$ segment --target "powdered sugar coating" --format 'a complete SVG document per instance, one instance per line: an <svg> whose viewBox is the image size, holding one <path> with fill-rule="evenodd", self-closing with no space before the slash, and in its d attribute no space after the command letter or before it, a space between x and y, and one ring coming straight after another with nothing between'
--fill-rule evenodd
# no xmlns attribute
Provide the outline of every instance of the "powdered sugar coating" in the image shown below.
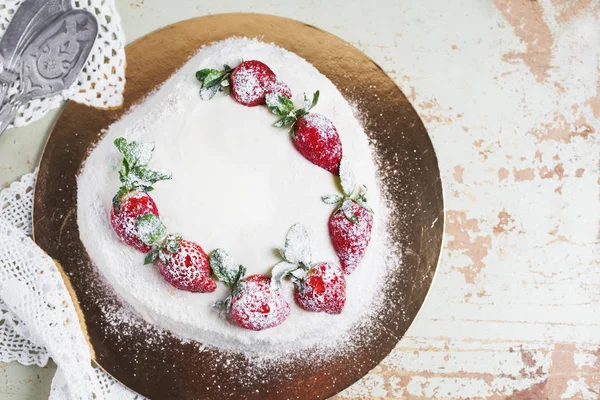
<svg viewBox="0 0 600 400"><path fill-rule="evenodd" d="M346 298L345 290L346 286L345 279L342 269L338 265L331 263L315 263L311 268L306 276L303 280L296 284L295 293L295 299L299 306L305 310L315 312L323 312L331 314L339 314L342 312Z"/></svg>
<svg viewBox="0 0 600 400"><path fill-rule="evenodd" d="M247 106L254 106L265 103L265 95L268 93L280 93L290 98L292 95L291 91L285 83L277 78L274 72L265 64L256 60L245 61L235 68L230 77L231 94L236 101Z"/></svg>
<svg viewBox="0 0 600 400"><path fill-rule="evenodd" d="M150 252L151 247L143 243L138 237L138 232L137 223L142 216L149 214L159 215L158 209L152 198L145 192L135 190L125 194L121 199L117 213L111 203L110 210L110 218L111 224L117 236L127 244L135 248L144 253Z"/></svg>
<svg viewBox="0 0 600 400"><path fill-rule="evenodd" d="M166 264L159 258L156 262L161 274L165 280L178 289L193 292L207 293L215 291L217 285L211 278L212 273L210 268L208 256L198 244L185 240L180 240L180 245L175 254L163 250L167 256L168 260Z"/></svg>
<svg viewBox="0 0 600 400"><path fill-rule="evenodd" d="M398 261L387 241L387 208L382 196L368 140L351 107L333 84L310 64L296 55L271 44L243 38L232 38L204 48L160 88L111 127L88 158L78 179L78 220L81 238L91 258L106 281L132 309L149 322L187 339L193 339L209 346L273 356L319 346L338 348L337 343L349 337L353 328L364 323L377 308L377 295L384 283L388 265L397 266ZM295 305L292 282L285 281L281 294L290 305L291 314L283 324L258 332L246 330L222 319L212 306L215 301L226 299L231 291L220 283L214 293L199 294L176 290L162 278L157 268L144 267L140 253L116 240L105 214L119 185L118 171L122 158L111 142L118 137L156 143L152 164L168 169L173 173L173 180L162 182L152 193L170 230L198 243L207 251L223 247L248 269L248 274L267 274L282 258L273 250L281 245L290 226L300 221L308 230L314 260L335 262L337 258L329 237L327 222L335 206L322 204L320 196L335 192L334 178L299 155L286 131L271 126L276 118L264 107L242 107L226 95L219 95L207 102L199 98L195 71L204 68L219 68L224 62L235 67L240 58L261 60L270 66L292 89L296 105L302 104L302 93L322 92L315 111L327 116L336 126L359 183L370 187L369 203L376 211L373 236L360 268L347 278L346 304L341 315L308 312Z"/></svg>
<svg viewBox="0 0 600 400"><path fill-rule="evenodd" d="M230 312L233 319L240 327L251 330L258 331L274 327L281 324L287 319L290 314L290 306L281 295L280 291L271 289L270 278L263 275L256 274L248 277L238 284L239 286L236 290L237 294L232 299Z"/></svg>
<svg viewBox="0 0 600 400"><path fill-rule="evenodd" d="M339 166L342 156L342 144L337 130L332 122L324 115L317 113L311 113L298 119L294 127L293 143L297 150L312 163L325 169L335 175L339 175Z"/></svg>
<svg viewBox="0 0 600 400"><path fill-rule="evenodd" d="M366 251L370 241L373 224L373 214L350 200L346 200L350 213L357 218L356 222L351 221L342 210L335 211L329 219L329 230L333 246L337 254L343 269L346 274L352 273L359 265Z"/></svg>

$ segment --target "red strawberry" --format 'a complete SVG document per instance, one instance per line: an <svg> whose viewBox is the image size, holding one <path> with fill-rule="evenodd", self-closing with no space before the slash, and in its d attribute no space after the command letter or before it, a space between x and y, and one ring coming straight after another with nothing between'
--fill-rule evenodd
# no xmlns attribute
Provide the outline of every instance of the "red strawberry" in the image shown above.
<svg viewBox="0 0 600 400"><path fill-rule="evenodd" d="M346 159L342 158L340 165L340 180L343 196L337 195L325 196L321 199L328 204L339 204L331 215L328 224L330 238L345 273L349 274L355 270L363 257L370 241L373 224L373 212L367 204L366 193L366 188L354 198L351 198L355 191L355 179Z"/></svg>
<svg viewBox="0 0 600 400"><path fill-rule="evenodd" d="M133 247L144 253L148 253L152 247L143 243L137 236L137 223L142 216L150 214L158 216L159 214L156 204L150 196L144 192L135 190L125 194L120 198L117 209L111 206L110 220L115 233L128 245Z"/></svg>
<svg viewBox="0 0 600 400"><path fill-rule="evenodd" d="M167 235L166 228L158 216L146 215L139 219L137 227L139 239L147 245L154 246L145 259L146 264L156 262L161 274L165 280L178 289L193 292L213 292L216 288L216 284L211 278L211 271L208 256L198 244L181 238L177 235Z"/></svg>
<svg viewBox="0 0 600 400"><path fill-rule="evenodd" d="M276 127L291 127L291 135L294 146L308 161L330 172L335 175L339 175L339 165L342 158L342 144L338 133L332 122L326 117L320 114L308 113L317 104L320 91L316 91L311 102L305 97L304 107L295 111L293 102L285 96L276 93L268 94L265 101L273 113L281 117L275 124Z"/></svg>
<svg viewBox="0 0 600 400"><path fill-rule="evenodd" d="M373 223L373 213L350 200L345 200L347 206L347 210L335 210L330 217L328 225L329 229L329 234L334 248L339 258L342 268L346 274L352 273L357 267L364 255L370 240Z"/></svg>
<svg viewBox="0 0 600 400"><path fill-rule="evenodd" d="M266 276L255 274L246 278L238 284L239 287L231 301L231 316L237 325L243 328L258 331L273 327L279 325L285 321L290 314L290 306L281 295L279 291L273 291L270 284L271 279Z"/></svg>
<svg viewBox="0 0 600 400"><path fill-rule="evenodd" d="M213 97L218 91L222 91L226 86L230 86L230 92L235 101L246 106L253 106L265 104L265 96L269 93L279 93L291 99L292 93L288 86L277 78L274 72L265 64L257 60L243 61L234 69L226 65L222 71L211 69L204 69L196 72L196 77L202 84L200 94L203 99L207 100Z"/></svg>
<svg viewBox="0 0 600 400"><path fill-rule="evenodd" d="M271 289L271 279L266 276L256 274L244 278L246 270L242 265L237 266L230 255L222 249L217 249L210 254L210 264L213 271L219 279L232 289L232 294L224 300L216 303L216 307L225 309L233 321L242 328L258 331L279 325L285 321L290 313L290 306L281 295L279 290Z"/></svg>
<svg viewBox="0 0 600 400"><path fill-rule="evenodd" d="M111 224L118 237L131 246L145 253L150 252L152 248L138 239L137 225L140 218L146 215L160 215L154 200L145 192L152 191L152 185L158 181L171 178L170 173L148 167L154 147L153 143L144 143L128 142L123 138L118 138L114 142L119 151L123 154L123 161L119 173L122 186L114 197L110 215Z"/></svg>
<svg viewBox="0 0 600 400"><path fill-rule="evenodd" d="M346 299L345 294L346 282L342 271L340 267L332 263L322 262L311 264L311 254L309 238L305 228L299 224L295 224L289 230L286 236L285 247L278 250L284 260L272 269L272 281L275 288L279 287L282 279L286 276L290 277L295 285L294 297L299 306L307 311L324 312L331 314L337 314L341 313Z"/></svg>
<svg viewBox="0 0 600 400"><path fill-rule="evenodd" d="M342 156L342 146L340 138L334 125L328 118L321 114L312 113L307 115L299 117L294 126L294 132L292 136L292 140L295 147L304 157L312 163L320 167L325 169L334 175L339 175L339 166Z"/></svg>
<svg viewBox="0 0 600 400"><path fill-rule="evenodd" d="M270 82L266 87L265 90L265 94L272 94L270 93L282 94L288 98L288 99L292 97L292 93L290 88L282 81L277 78L276 77L275 81Z"/></svg>
<svg viewBox="0 0 600 400"><path fill-rule="evenodd" d="M199 292L204 293L216 291L216 284L211 278L212 273L210 268L208 256L199 245L193 242L185 240L180 240L178 248L175 253L171 253L167 250L162 250L166 256L166 264L160 256L157 261L161 274L165 280L178 289L193 292Z"/></svg>
<svg viewBox="0 0 600 400"><path fill-rule="evenodd" d="M313 265L308 272L305 278L296 282L294 296L297 303L304 310L316 312L325 312L331 314L341 314L346 298L345 294L346 284L344 275L340 267L331 263L322 262Z"/></svg>

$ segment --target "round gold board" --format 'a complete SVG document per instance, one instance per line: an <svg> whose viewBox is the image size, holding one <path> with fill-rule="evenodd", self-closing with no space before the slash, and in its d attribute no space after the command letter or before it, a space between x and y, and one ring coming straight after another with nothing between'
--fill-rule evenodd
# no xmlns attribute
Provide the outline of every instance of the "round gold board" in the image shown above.
<svg viewBox="0 0 600 400"><path fill-rule="evenodd" d="M224 14L202 17L180 22L151 33L127 46L126 86L123 106L113 110L100 110L70 101L53 128L41 159L34 199L34 238L41 248L61 264L79 309L94 359L105 370L128 387L151 399L320 399L332 396L358 380L384 359L404 334L420 309L433 278L441 248L444 221L442 188L436 155L420 118L397 86L375 63L357 49L337 37L312 26L286 18L256 14ZM303 57L331 80L351 104L356 104L368 136L372 139L383 170L396 172L380 174L389 192L392 212L391 234L402 255L402 272L392 276L383 294L387 306L380 317L353 332L352 349L326 358L313 351L305 351L292 362L265 364L258 369L241 353L226 352L162 332L139 317L126 321L116 321L108 310L121 307L121 302L112 289L103 282L80 241L77 219L76 177L84 160L107 128L184 64L200 47L233 36L253 37L278 45ZM375 268L379 266L363 265L360 268Z"/></svg>

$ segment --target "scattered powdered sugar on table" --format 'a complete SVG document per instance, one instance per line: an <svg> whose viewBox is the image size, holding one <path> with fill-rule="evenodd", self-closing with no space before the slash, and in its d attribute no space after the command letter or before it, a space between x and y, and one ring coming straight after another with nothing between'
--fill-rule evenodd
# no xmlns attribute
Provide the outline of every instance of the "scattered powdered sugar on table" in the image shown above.
<svg viewBox="0 0 600 400"><path fill-rule="evenodd" d="M369 142L351 107L331 82L310 64L296 55L274 45L244 38L231 38L203 48L164 84L112 126L87 159L78 178L78 218L81 238L92 260L106 281L126 303L147 321L182 337L221 348L269 358L305 349L340 348L339 343L349 338L353 330L368 325L382 306L379 296L389 273L397 273L400 263L387 233L388 213ZM337 191L332 175L307 161L293 148L288 131L272 127L276 119L266 107L245 107L220 94L210 101L200 100L195 72L203 68L217 68L224 64L235 66L243 59L263 61L291 88L296 106L302 105L303 94L320 90L320 100L314 111L327 116L336 126L342 140L344 153L351 161L357 184L369 186L369 204L375 211L372 239L365 256L357 270L347 278L347 302L341 315L306 312L294 303L292 282L286 281L280 290L292 308L290 317L280 326L258 332L242 329L220 317L211 304L227 297L230 289L220 283L215 293L201 294L176 290L163 280L156 266L143 265L144 255L121 242L113 232L108 219L112 198L119 187L118 170L122 157L112 143L120 135L129 140L156 142L152 166L173 171L173 180L156 183L152 196L169 231L181 233L185 239L197 242L207 253L217 248L225 249L252 274L265 274L281 260L276 248L282 246L289 227L298 222L306 228L310 237L313 260L338 262L328 235L327 221L335 206L322 204L320 197Z"/></svg>

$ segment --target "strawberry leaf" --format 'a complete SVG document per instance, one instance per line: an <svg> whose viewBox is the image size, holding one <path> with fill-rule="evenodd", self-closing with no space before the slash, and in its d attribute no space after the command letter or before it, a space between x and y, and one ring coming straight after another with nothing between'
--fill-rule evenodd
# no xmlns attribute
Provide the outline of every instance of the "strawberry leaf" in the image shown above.
<svg viewBox="0 0 600 400"><path fill-rule="evenodd" d="M231 296L229 296L224 300L217 301L213 304L213 308L214 308L220 311L224 311L229 312L231 305L231 300L232 300Z"/></svg>
<svg viewBox="0 0 600 400"><path fill-rule="evenodd" d="M146 256L144 260L144 265L154 263L154 261L158 258L158 254L160 250L157 248L155 248L149 252Z"/></svg>
<svg viewBox="0 0 600 400"><path fill-rule="evenodd" d="M232 256L223 249L217 249L211 252L209 259L211 268L217 278L231 288L232 288L242 279L245 274L246 270L242 265L236 265L236 264Z"/></svg>
<svg viewBox="0 0 600 400"><path fill-rule="evenodd" d="M115 139L114 143L118 150L122 153L130 168L147 165L152 157L152 153L155 147L154 143L146 142L138 143L134 141L128 142L123 137Z"/></svg>
<svg viewBox="0 0 600 400"><path fill-rule="evenodd" d="M127 189L126 188L122 186L115 195L112 200L112 203L115 213L118 213L119 211L121 199L122 199L123 195L127 193Z"/></svg>
<svg viewBox="0 0 600 400"><path fill-rule="evenodd" d="M311 263L312 256L310 246L310 241L306 229L300 224L294 224L289 230L286 236L283 258L289 263L298 265L303 264L307 266Z"/></svg>
<svg viewBox="0 0 600 400"><path fill-rule="evenodd" d="M138 221L137 226L137 236L142 242L148 245L156 245L160 246L164 240L167 234L167 229L158 216L151 214L143 215Z"/></svg>
<svg viewBox="0 0 600 400"><path fill-rule="evenodd" d="M122 184L122 187L117 194L121 196L128 191L136 189L146 191L152 191L152 185L158 181L172 178L171 174L164 170L155 169L148 167L154 148L154 143L145 142L139 143L133 141L129 142L123 137L115 139L114 143L118 150L122 153L123 157L122 165L119 171L120 180Z"/></svg>
<svg viewBox="0 0 600 400"><path fill-rule="evenodd" d="M202 100L209 100L213 98L217 93L219 90L219 86L215 85L208 87L202 87L200 90L200 96Z"/></svg>
<svg viewBox="0 0 600 400"><path fill-rule="evenodd" d="M160 251L157 253L159 254L159 258L163 264L168 265L169 261L169 257L166 252Z"/></svg>
<svg viewBox="0 0 600 400"><path fill-rule="evenodd" d="M196 79L201 82L200 97L204 100L210 100L215 96L217 92L221 91L229 85L228 79L233 71L233 69L227 65L224 65L224 69L221 71L208 68L200 70L196 72Z"/></svg>
<svg viewBox="0 0 600 400"><path fill-rule="evenodd" d="M346 199L342 204L340 209L344 214L345 217L349 220L354 223L358 223L358 218L352 211L352 200Z"/></svg>
<svg viewBox="0 0 600 400"><path fill-rule="evenodd" d="M176 234L171 234L166 237L166 238L164 242L163 248L167 251L171 253L176 253L181 246L181 242L182 238L180 235Z"/></svg>
<svg viewBox="0 0 600 400"><path fill-rule="evenodd" d="M304 96L304 106L302 110L298 110L298 112L303 111L303 115L304 115L308 114L311 109L315 107L318 101L320 94L319 90L317 90L313 95L312 101L310 101L307 97L305 93Z"/></svg>
<svg viewBox="0 0 600 400"><path fill-rule="evenodd" d="M277 93L270 93L265 96L266 104L273 114L280 116L284 116L288 115L294 111L294 105L292 101L284 95Z"/></svg>
<svg viewBox="0 0 600 400"><path fill-rule="evenodd" d="M343 199L341 196L337 195L328 195L320 197L325 204L335 204L340 203Z"/></svg>
<svg viewBox="0 0 600 400"><path fill-rule="evenodd" d="M289 126L293 125L296 121L297 120L295 115L288 115L278 120L274 125L276 127L280 128L285 126Z"/></svg>
<svg viewBox="0 0 600 400"><path fill-rule="evenodd" d="M342 157L339 170L340 175L340 182L344 196L349 197L354 193L356 184L355 177L352 171L348 161L346 157Z"/></svg>
<svg viewBox="0 0 600 400"><path fill-rule="evenodd" d="M222 75L220 71L215 70L211 70L205 77L203 81L203 88L207 88L219 84Z"/></svg>
<svg viewBox="0 0 600 400"><path fill-rule="evenodd" d="M214 74L220 74L220 72L219 71L214 69L206 68L207 69L203 69L196 72L196 79L201 82L203 82L209 75Z"/></svg>
<svg viewBox="0 0 600 400"><path fill-rule="evenodd" d="M271 281L270 286L272 290L277 290L281 288L284 278L291 275L294 270L303 269L296 264L290 263L286 261L283 261L274 266L271 272Z"/></svg>

